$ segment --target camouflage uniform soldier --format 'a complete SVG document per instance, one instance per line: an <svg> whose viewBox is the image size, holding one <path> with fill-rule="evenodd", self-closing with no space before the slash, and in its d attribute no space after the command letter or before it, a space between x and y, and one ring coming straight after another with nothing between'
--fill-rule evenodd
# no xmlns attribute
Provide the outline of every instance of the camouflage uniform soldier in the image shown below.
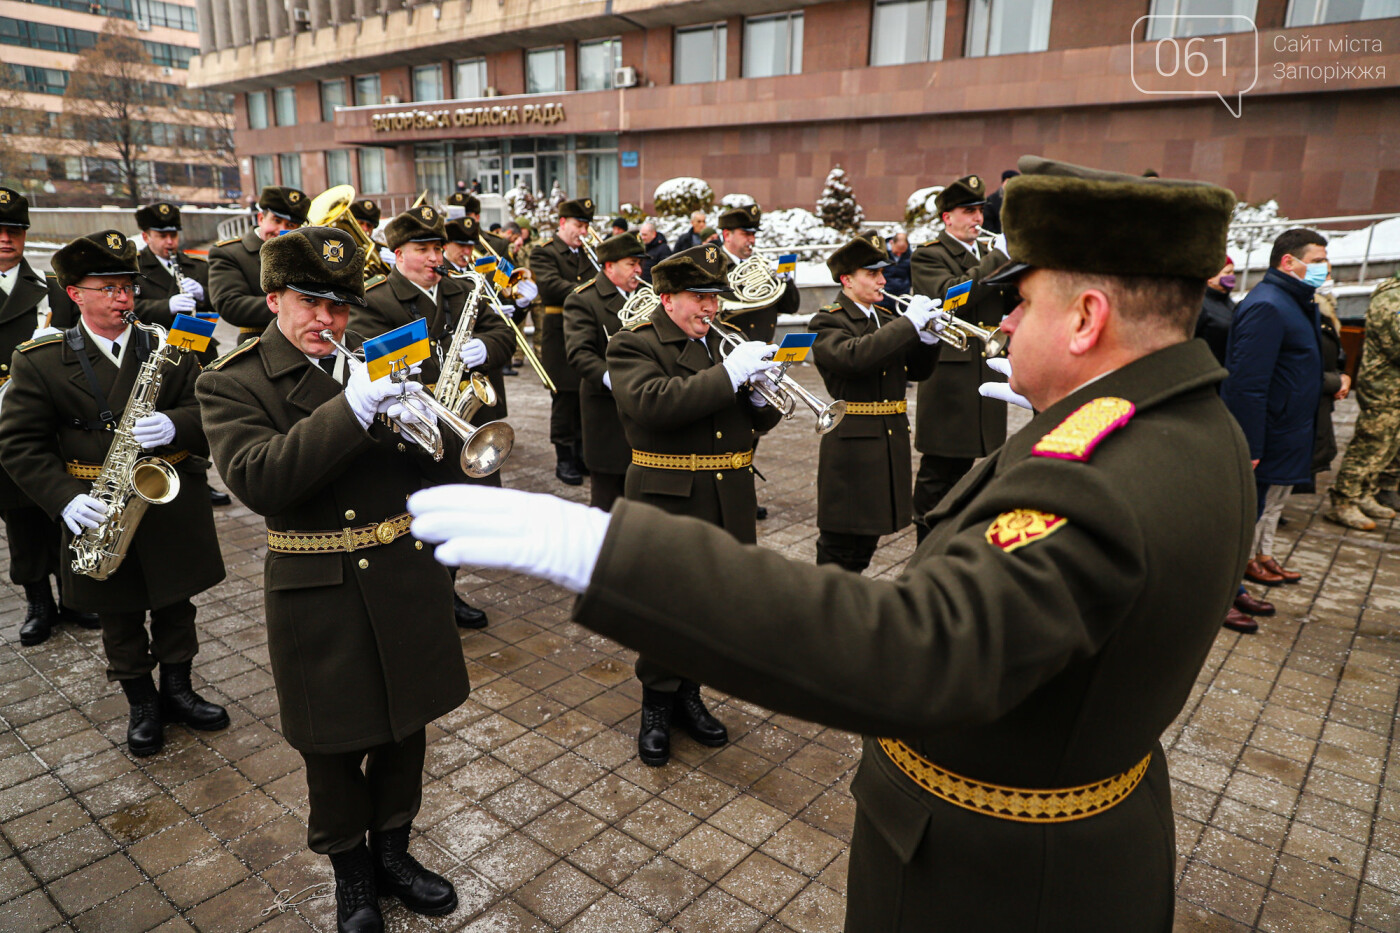
<svg viewBox="0 0 1400 933"><path fill-rule="evenodd" d="M1373 294L1366 317L1364 347L1356 384L1356 393L1360 411L1353 436L1330 492L1332 507L1325 516L1329 520L1348 527L1369 531L1376 527L1374 519L1389 519L1396 515L1396 509L1377 500L1378 489L1389 490L1393 498L1396 478L1395 462L1400 452L1400 274L1380 283Z"/></svg>

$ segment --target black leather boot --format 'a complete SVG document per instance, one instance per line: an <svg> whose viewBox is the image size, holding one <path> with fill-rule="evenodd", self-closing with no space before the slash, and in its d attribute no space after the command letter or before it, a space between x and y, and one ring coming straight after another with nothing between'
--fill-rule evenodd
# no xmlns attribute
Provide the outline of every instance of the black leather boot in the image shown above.
<svg viewBox="0 0 1400 933"><path fill-rule="evenodd" d="M482 610L467 603L458 595L454 591L453 598L454 615L458 628L477 629L485 628L488 623L487 614Z"/></svg>
<svg viewBox="0 0 1400 933"><path fill-rule="evenodd" d="M591 474L585 463L583 456L583 447L581 445L573 447L573 459L575 467L582 477L589 477Z"/></svg>
<svg viewBox="0 0 1400 933"><path fill-rule="evenodd" d="M165 722L185 724L194 729L208 731L226 728L231 721L224 707L207 701L193 690L191 679L191 662L178 663L163 663L160 667L160 685L161 713Z"/></svg>
<svg viewBox="0 0 1400 933"><path fill-rule="evenodd" d="M84 629L95 630L100 628L100 621L98 615L93 612L82 612L63 605L63 599L61 577L55 576L57 586L59 607L57 613L57 620L73 623Z"/></svg>
<svg viewBox="0 0 1400 933"><path fill-rule="evenodd" d="M639 755L644 764L653 767L664 766L669 760L670 725L676 694L644 688L642 714L638 738Z"/></svg>
<svg viewBox="0 0 1400 933"><path fill-rule="evenodd" d="M209 489L210 503L214 506L226 506L231 504L231 497L226 493L211 487Z"/></svg>
<svg viewBox="0 0 1400 933"><path fill-rule="evenodd" d="M163 747L163 730L160 715L160 699L149 673L138 677L119 681L130 705L130 712L127 739L130 752L135 756L144 757L156 754Z"/></svg>
<svg viewBox="0 0 1400 933"><path fill-rule="evenodd" d="M572 448L567 445L556 444L556 476L559 480L567 485L576 486L581 485L584 479L576 464Z"/></svg>
<svg viewBox="0 0 1400 933"><path fill-rule="evenodd" d="M369 833L371 851L373 856L377 890L381 896L397 897L407 909L422 915L435 916L449 914L457 908L458 900L454 887L448 880L424 867L407 849L411 826L407 825L396 829Z"/></svg>
<svg viewBox="0 0 1400 933"><path fill-rule="evenodd" d="M689 680L683 680L676 694L672 717L672 722L679 724L700 744L711 747L722 746L728 742L727 728L708 712L700 695L699 683Z"/></svg>
<svg viewBox="0 0 1400 933"><path fill-rule="evenodd" d="M49 639L58 614L57 608L46 578L43 583L25 584L24 588L27 602L26 616L19 630L20 642L22 646L35 646Z"/></svg>
<svg viewBox="0 0 1400 933"><path fill-rule="evenodd" d="M347 852L329 854L335 877L335 892L337 907L337 933L382 933L384 928L375 882L375 869L369 849L362 843Z"/></svg>

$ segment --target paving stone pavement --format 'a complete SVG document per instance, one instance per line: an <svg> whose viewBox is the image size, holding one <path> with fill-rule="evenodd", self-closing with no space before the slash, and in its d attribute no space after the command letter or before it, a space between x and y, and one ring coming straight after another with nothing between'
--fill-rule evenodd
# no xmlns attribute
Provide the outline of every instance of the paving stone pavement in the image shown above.
<svg viewBox="0 0 1400 933"><path fill-rule="evenodd" d="M679 736L669 767L645 768L634 751L640 691L631 671L632 653L569 622L571 596L554 586L514 574L460 572L457 589L491 615L489 629L461 633L474 691L464 706L429 727L424 800L412 847L423 861L455 881L462 905L451 916L429 920L389 907L388 929L593 933L824 933L843 929L847 853L854 809L849 787L861 739L708 692L734 741L709 750ZM42 647L19 648L22 593L0 584L0 931L333 931L334 900L315 898L279 912L273 901L330 880L329 863L305 850L306 791L299 756L281 741L262 616L263 521L237 504L215 512L229 579L197 599L202 647L195 664L196 686L231 712L231 728L207 735L171 726L161 755L135 760L125 750L126 701L105 679L99 634L65 625ZM1321 521L1316 495L1291 499L1279 557L1306 576L1301 584L1271 591L1280 613L1251 638L1222 631L1185 709L1167 735L1178 831L1178 931L1400 931L1400 768L1396 767L1395 716L1400 683L1400 533L1350 533ZM759 542L805 562L814 560L816 440L809 417L783 424L759 449L760 501L770 509ZM585 489L557 484L546 434L547 398L529 372L508 382L517 447L505 470L506 485L586 500ZM870 574L897 576L913 548L912 531L885 539ZM1348 402L1338 413L1343 440L1356 408ZM803 367L801 381L816 389L815 372Z"/></svg>

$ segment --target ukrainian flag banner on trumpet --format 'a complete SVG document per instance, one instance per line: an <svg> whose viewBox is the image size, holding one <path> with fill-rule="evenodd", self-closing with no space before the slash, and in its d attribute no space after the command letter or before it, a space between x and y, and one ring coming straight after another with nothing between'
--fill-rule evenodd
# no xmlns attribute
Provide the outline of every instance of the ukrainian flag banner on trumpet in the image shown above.
<svg viewBox="0 0 1400 933"><path fill-rule="evenodd" d="M972 284L970 280L951 287L946 293L940 311L951 314L968 301Z"/></svg>
<svg viewBox="0 0 1400 933"><path fill-rule="evenodd" d="M365 358L370 379L377 380L386 376L399 364L410 366L426 359L430 352L426 320L420 318L375 338L365 341L364 346Z"/></svg>
<svg viewBox="0 0 1400 933"><path fill-rule="evenodd" d="M171 328L167 335L167 343L177 347L197 353L205 351L209 346L215 327L214 321L177 313Z"/></svg>

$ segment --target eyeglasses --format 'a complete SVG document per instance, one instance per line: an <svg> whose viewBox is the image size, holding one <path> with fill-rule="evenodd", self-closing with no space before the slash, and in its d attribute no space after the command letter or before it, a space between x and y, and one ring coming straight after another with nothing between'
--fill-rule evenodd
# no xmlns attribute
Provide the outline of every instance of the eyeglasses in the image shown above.
<svg viewBox="0 0 1400 933"><path fill-rule="evenodd" d="M140 295L141 289L139 285L111 285L100 287L71 286L80 289L101 292L109 299L128 296L135 297Z"/></svg>

